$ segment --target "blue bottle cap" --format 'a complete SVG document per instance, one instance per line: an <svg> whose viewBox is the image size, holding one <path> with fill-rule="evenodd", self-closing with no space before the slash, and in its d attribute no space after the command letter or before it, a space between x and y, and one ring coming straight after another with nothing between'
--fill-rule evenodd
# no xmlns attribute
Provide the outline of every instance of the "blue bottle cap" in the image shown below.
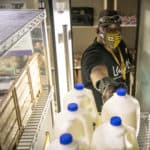
<svg viewBox="0 0 150 150"><path fill-rule="evenodd" d="M120 117L118 116L115 116L111 117L110 121L111 125L116 126L120 126L122 123L122 121Z"/></svg>
<svg viewBox="0 0 150 150"><path fill-rule="evenodd" d="M74 103L69 103L67 108L69 109L67 110L74 112L72 111L77 111L78 109L78 104Z"/></svg>
<svg viewBox="0 0 150 150"><path fill-rule="evenodd" d="M120 96L125 96L127 92L128 91L124 88L118 88L116 91L117 95Z"/></svg>
<svg viewBox="0 0 150 150"><path fill-rule="evenodd" d="M65 145L72 143L73 139L72 135L69 133L65 133L61 135L59 139L60 144Z"/></svg>
<svg viewBox="0 0 150 150"><path fill-rule="evenodd" d="M74 88L77 90L83 90L84 88L84 84L82 83L79 83L75 84Z"/></svg>

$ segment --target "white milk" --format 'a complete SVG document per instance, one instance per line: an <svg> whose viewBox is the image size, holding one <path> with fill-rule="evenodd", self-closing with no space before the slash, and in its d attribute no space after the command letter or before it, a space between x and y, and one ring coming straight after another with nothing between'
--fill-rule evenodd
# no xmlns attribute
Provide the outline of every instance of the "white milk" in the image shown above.
<svg viewBox="0 0 150 150"><path fill-rule="evenodd" d="M55 132L55 137L59 137L59 135L65 132L67 132L71 133L73 137L79 144L81 150L88 150L91 142L91 138L93 133L93 129L91 123L86 116L82 112L78 110L78 105L75 103L71 103L69 104L68 105L68 110L64 112L59 113L55 118L55 126L54 124Z"/></svg>
<svg viewBox="0 0 150 150"><path fill-rule="evenodd" d="M94 97L91 90L90 90L86 88L83 87L85 86L81 83L77 83L76 85L75 83L74 89L70 90L66 95L64 98L63 102L64 110L66 110L68 104L72 102L74 102L78 104L80 109L84 111L89 117L92 123L94 123L98 124L100 118L99 117L95 101Z"/></svg>
<svg viewBox="0 0 150 150"><path fill-rule="evenodd" d="M137 142L134 128L130 127L127 127L123 125L122 124L121 118L117 116L115 116L110 119L110 122L107 122L101 125L97 128L96 129L93 135L91 147L91 150L139 150L139 148Z"/></svg>
<svg viewBox="0 0 150 150"><path fill-rule="evenodd" d="M140 120L140 107L139 103L135 98L131 96L126 93L126 89L122 88L119 88L113 96L105 102L102 108L101 116L102 122L108 122L106 121L110 120L111 116L119 116L121 117L124 124L131 126L136 129L136 136L137 136L139 132Z"/></svg>
<svg viewBox="0 0 150 150"><path fill-rule="evenodd" d="M52 141L52 144L51 142L47 149L48 150L79 150L78 144L74 141L72 135L69 133L65 133L61 135L60 135L59 139L54 139L56 140Z"/></svg>

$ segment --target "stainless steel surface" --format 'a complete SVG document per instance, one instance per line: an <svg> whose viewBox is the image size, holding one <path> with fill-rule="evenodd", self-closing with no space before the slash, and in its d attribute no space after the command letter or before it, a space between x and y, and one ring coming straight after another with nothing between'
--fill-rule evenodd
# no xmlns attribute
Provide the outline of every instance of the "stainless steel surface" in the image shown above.
<svg viewBox="0 0 150 150"><path fill-rule="evenodd" d="M13 45L19 40L28 32L30 31L42 22L42 21L45 17L45 11L41 10L9 10L1 9L0 12L0 49L0 56L1 56Z"/></svg>
<svg viewBox="0 0 150 150"><path fill-rule="evenodd" d="M139 145L140 149L141 150L150 150L150 113L146 112L142 112L141 115L140 131L139 133L138 140Z"/></svg>

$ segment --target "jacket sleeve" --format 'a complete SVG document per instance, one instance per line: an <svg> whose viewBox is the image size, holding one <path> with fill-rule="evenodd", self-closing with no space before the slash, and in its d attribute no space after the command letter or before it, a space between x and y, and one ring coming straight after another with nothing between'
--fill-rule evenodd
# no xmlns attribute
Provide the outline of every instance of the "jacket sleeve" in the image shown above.
<svg viewBox="0 0 150 150"><path fill-rule="evenodd" d="M85 80L86 81L91 82L90 79L90 75L92 68L98 65L104 65L104 58L102 54L101 55L101 50L99 49L94 48L86 50L85 51L82 56L81 61L81 68L82 74L83 84Z"/></svg>

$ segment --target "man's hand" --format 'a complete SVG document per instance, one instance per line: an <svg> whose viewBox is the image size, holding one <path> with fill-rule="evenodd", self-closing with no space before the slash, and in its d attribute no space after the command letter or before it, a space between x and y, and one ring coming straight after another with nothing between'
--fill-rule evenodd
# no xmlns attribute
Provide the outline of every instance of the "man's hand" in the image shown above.
<svg viewBox="0 0 150 150"><path fill-rule="evenodd" d="M109 99L118 88L122 87L127 89L127 85L123 82L117 82L112 79L108 77L105 78L97 82L97 89L102 95L103 104L104 103Z"/></svg>
<svg viewBox="0 0 150 150"><path fill-rule="evenodd" d="M102 95L102 100L104 104L111 96L113 96L113 94L116 90L116 88L110 85L109 85L103 90Z"/></svg>

